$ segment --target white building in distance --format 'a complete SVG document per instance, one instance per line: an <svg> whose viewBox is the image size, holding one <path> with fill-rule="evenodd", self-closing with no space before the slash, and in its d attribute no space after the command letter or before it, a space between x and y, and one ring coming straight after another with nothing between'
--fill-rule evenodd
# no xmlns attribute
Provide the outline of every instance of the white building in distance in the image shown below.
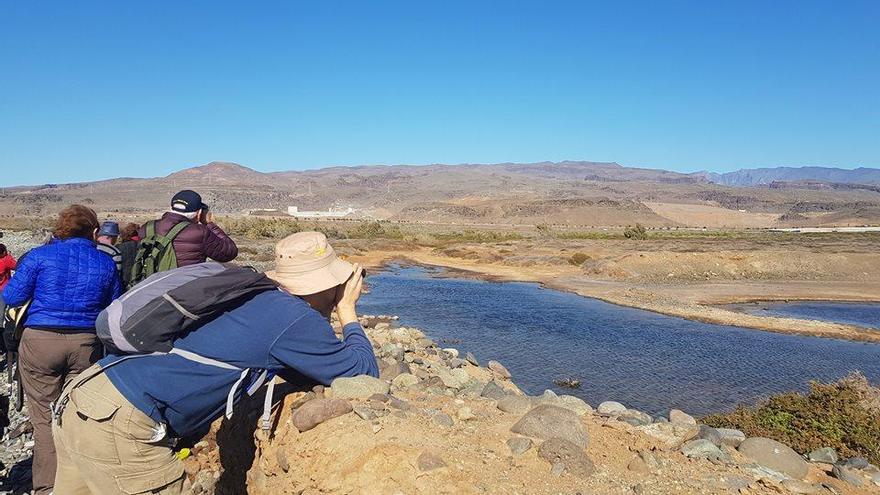
<svg viewBox="0 0 880 495"><path fill-rule="evenodd" d="M299 218L338 218L345 217L354 213L354 209L350 207L344 210L341 210L330 208L326 211L299 211L297 206L288 206L288 215Z"/></svg>

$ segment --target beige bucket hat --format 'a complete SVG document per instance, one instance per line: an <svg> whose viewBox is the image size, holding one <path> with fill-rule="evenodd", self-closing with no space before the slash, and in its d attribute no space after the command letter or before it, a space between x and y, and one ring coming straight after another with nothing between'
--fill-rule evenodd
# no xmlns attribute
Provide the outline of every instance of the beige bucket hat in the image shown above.
<svg viewBox="0 0 880 495"><path fill-rule="evenodd" d="M266 275L280 284L289 292L296 295L308 295L320 292L346 282L354 271L353 265L337 257L332 247L328 242L325 235L319 232L301 232L290 235L278 242L275 247L276 270L267 271Z"/></svg>

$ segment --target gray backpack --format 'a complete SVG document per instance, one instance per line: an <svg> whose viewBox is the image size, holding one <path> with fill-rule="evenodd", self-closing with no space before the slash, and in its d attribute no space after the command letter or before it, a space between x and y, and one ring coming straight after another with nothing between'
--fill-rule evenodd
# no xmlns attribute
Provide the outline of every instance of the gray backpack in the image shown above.
<svg viewBox="0 0 880 495"><path fill-rule="evenodd" d="M197 363L239 371L241 375L230 391L227 399L226 416L231 417L236 392L252 371L260 373L248 388L247 393L251 396L266 379L270 379L264 407L263 428L268 430L274 375L264 370L243 369L236 366L174 347L174 340L199 327L199 323L239 306L259 293L279 289L274 282L251 268L213 262L207 262L156 273L139 283L100 313L96 322L97 335L109 353L123 356L105 366L106 369L128 359L160 354L174 354Z"/></svg>

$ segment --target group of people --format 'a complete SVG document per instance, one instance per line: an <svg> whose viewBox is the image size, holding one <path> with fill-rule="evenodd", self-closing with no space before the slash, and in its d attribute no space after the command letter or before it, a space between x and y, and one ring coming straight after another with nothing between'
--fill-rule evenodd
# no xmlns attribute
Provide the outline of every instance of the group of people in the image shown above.
<svg viewBox="0 0 880 495"><path fill-rule="evenodd" d="M33 487L36 494L78 495L83 494L186 493L188 486L182 463L174 450L177 439L197 434L240 398L241 390L227 397L240 383L256 386L267 371L291 380L328 384L337 376L378 375L378 367L370 344L358 322L355 308L364 277L361 268L338 258L322 233L301 231L276 244L276 270L266 273L280 289L264 292L201 325L174 342L175 353L138 357L107 355L95 331L97 316L127 289L141 281L144 244L160 238L172 250L174 263L162 269L193 265L210 259L221 262L233 261L239 252L235 243L213 220L213 215L198 193L186 189L173 196L170 211L138 228L100 221L93 210L76 204L60 212L50 243L30 251L18 264L1 294L6 305L17 306L30 302L19 347L19 368L34 431ZM343 340L337 338L328 320L334 308L343 327Z"/></svg>

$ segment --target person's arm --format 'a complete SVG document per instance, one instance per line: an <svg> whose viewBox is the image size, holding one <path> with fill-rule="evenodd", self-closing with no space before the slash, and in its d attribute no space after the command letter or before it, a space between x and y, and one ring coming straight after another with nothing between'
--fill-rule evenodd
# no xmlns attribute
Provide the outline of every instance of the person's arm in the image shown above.
<svg viewBox="0 0 880 495"><path fill-rule="evenodd" d="M3 291L3 298L7 305L12 306L20 306L33 297L40 267L38 262L33 255L23 259L16 271Z"/></svg>
<svg viewBox="0 0 880 495"><path fill-rule="evenodd" d="M219 226L212 222L204 224L203 252L207 257L219 262L228 262L234 260L238 254L238 249L235 243Z"/></svg>
<svg viewBox="0 0 880 495"><path fill-rule="evenodd" d="M310 311L290 326L276 341L272 348L271 353L277 360L302 375L319 383L329 385L336 377L347 377L365 374L378 377L379 373L378 365L371 344L359 323L353 322L343 326L343 341L337 338L330 324L316 311Z"/></svg>
<svg viewBox="0 0 880 495"><path fill-rule="evenodd" d="M8 255L7 264L8 262L7 269L10 270L16 270L17 266L17 263L14 257L10 254Z"/></svg>

